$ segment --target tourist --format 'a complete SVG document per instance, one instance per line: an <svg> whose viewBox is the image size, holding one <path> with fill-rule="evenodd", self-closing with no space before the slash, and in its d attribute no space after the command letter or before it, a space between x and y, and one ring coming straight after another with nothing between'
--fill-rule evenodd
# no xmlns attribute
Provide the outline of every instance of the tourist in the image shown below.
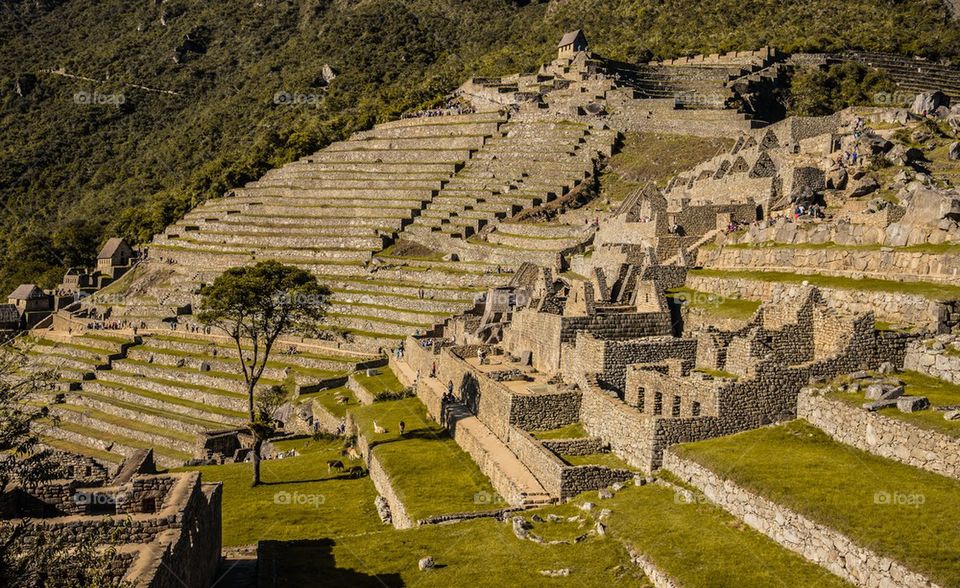
<svg viewBox="0 0 960 588"><path fill-rule="evenodd" d="M432 365L430 378L435 378L437 373L437 366L436 362L433 362Z"/></svg>
<svg viewBox="0 0 960 588"><path fill-rule="evenodd" d="M400 436L403 436L405 431L405 423L402 419L400 422L399 420L398 428Z"/></svg>

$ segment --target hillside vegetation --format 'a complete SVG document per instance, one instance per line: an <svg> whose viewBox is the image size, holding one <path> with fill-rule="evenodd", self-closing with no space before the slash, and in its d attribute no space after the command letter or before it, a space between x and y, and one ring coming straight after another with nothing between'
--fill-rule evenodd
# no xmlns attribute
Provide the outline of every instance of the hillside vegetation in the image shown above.
<svg viewBox="0 0 960 588"><path fill-rule="evenodd" d="M2 0L0 14L0 196L4 211L0 236L0 291L6 292L25 280L54 285L67 265L89 264L105 237L118 233L141 243L196 204L371 124L398 116L403 111L432 104L470 75L492 75L532 69L549 57L562 30L584 27L597 51L625 61L773 45L789 50L836 50L851 47L945 56L960 55L960 35L937 0L776 3L753 1L701 3L692 21L689 2L640 0L572 0L547 4L496 0L256 0L125 2L118 0ZM340 75L326 86L323 64L330 64Z"/></svg>

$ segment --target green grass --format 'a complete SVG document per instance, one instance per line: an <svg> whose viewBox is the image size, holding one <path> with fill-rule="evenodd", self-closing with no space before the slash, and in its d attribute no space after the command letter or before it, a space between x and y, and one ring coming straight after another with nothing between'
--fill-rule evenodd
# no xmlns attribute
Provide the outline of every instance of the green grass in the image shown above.
<svg viewBox="0 0 960 588"><path fill-rule="evenodd" d="M248 418L246 414L242 412L223 408L198 402L187 400L179 397L155 392L120 383L103 381L98 383L104 387L121 389L136 395L186 407L197 410L230 417L234 417L243 419Z"/></svg>
<svg viewBox="0 0 960 588"><path fill-rule="evenodd" d="M960 405L960 386L913 371L905 371L895 376L905 383L905 395L928 397L933 407L940 406L953 406ZM960 437L960 421L948 421L943 418L944 412L931 409L912 413L904 413L895 407L890 407L877 412L882 415L907 422L921 428L939 432L955 437ZM829 393L829 397L843 402L859 409L867 401L863 393L852 393L835 391Z"/></svg>
<svg viewBox="0 0 960 588"><path fill-rule="evenodd" d="M693 501L683 500L671 489L658 485L648 485L641 488L632 488L618 493L613 500L602 502L600 506L613 510L608 522L608 530L611 535L639 551L682 586L689 588L710 588L726 586L742 588L797 587L837 587L848 585L824 569L783 548L699 496Z"/></svg>
<svg viewBox="0 0 960 588"><path fill-rule="evenodd" d="M391 477L394 487L412 519L420 519L434 515L487 510L492 506L475 500L475 495L480 492L494 493L492 486L473 461L440 426L430 420L422 403L416 397L395 401L381 402L351 410L361 431L371 444L371 448ZM375 434L373 421L388 430L386 434ZM398 433L398 422L405 421L406 430L402 438Z"/></svg>
<svg viewBox="0 0 960 588"><path fill-rule="evenodd" d="M602 466L614 469L624 469L631 470L635 469L630 466L611 452L586 455L560 455L559 457L569 465L573 466L592 465Z"/></svg>
<svg viewBox="0 0 960 588"><path fill-rule="evenodd" d="M725 245L726 248L735 249L781 249L859 251L872 251L891 250L895 252L939 254L960 254L960 244L949 242L945 242L937 244L920 244L897 247L890 247L879 243L860 245L848 245L831 242L815 243L782 243L769 241L761 243L737 243Z"/></svg>
<svg viewBox="0 0 960 588"><path fill-rule="evenodd" d="M930 473L839 444L824 433L803 421L795 421L785 425L760 429L728 437L678 446L676 452L750 491L796 511L816 522L837 530L858 544L897 561L943 586L960 585L960 536L955 523L960 515L960 481ZM922 506L887 502L886 496L908 503L911 497L922 497Z"/></svg>
<svg viewBox="0 0 960 588"><path fill-rule="evenodd" d="M405 388L390 368L386 367L376 368L372 369L373 376L367 376L365 371L359 371L353 374L354 379L364 388L376 398L386 394L397 394L403 392Z"/></svg>
<svg viewBox="0 0 960 588"><path fill-rule="evenodd" d="M95 448L77 444L64 440L40 435L41 442L52 448L100 460L118 464L124 460L122 456Z"/></svg>
<svg viewBox="0 0 960 588"><path fill-rule="evenodd" d="M87 407L65 404L56 405L56 407L66 410L86 415L99 421L120 427L188 442L195 442L197 438L194 434L184 432L166 428L139 421L124 418L95 409Z"/></svg>
<svg viewBox="0 0 960 588"><path fill-rule="evenodd" d="M856 290L868 292L888 292L917 295L934 300L949 300L960 299L960 286L949 284L937 284L925 282L904 282L871 278L859 279L811 274L801 274L771 271L751 271L699 269L690 271L688 275L705 277L754 280L768 282L800 283L805 281L816 287Z"/></svg>
<svg viewBox="0 0 960 588"><path fill-rule="evenodd" d="M356 399L351 391L347 387L343 386L330 389L323 390L319 392L307 394L301 394L300 399L312 399L326 410L326 411L339 418L345 417L348 410L356 407L360 404ZM349 401L345 404L341 404L336 401L337 394L346 397Z"/></svg>
<svg viewBox="0 0 960 588"><path fill-rule="evenodd" d="M301 455L295 458L262 461L261 473L264 484L251 489L252 465L247 463L193 468L201 472L204 482L223 482L223 545L229 546L254 544L262 539L292 540L344 535L348 536L379 531L383 529L374 507L376 492L368 478L350 479L336 472L327 473L327 460L340 460L349 465L360 465L339 456L340 441L314 441L308 438L275 443L279 450L296 449ZM283 503L285 496L292 496L288 504ZM297 503L293 493L303 498Z"/></svg>
<svg viewBox="0 0 960 588"><path fill-rule="evenodd" d="M721 370L706 368L697 368L693 370L693 371L707 375L716 378L737 379L739 377L734 374Z"/></svg>
<svg viewBox="0 0 960 588"><path fill-rule="evenodd" d="M761 305L761 301L751 300L718 295L713 293L701 292L688 288L676 288L667 291L667 296L675 300L683 302L688 308L702 310L711 316L724 319L747 320L752 318Z"/></svg>
<svg viewBox="0 0 960 588"><path fill-rule="evenodd" d="M628 132L625 136L622 149L610 159L610 167L622 180L641 187L650 181L662 188L674 175L690 169L722 152L727 152L734 146L735 140L726 138L706 138L682 135Z"/></svg>
<svg viewBox="0 0 960 588"><path fill-rule="evenodd" d="M542 440L563 439L573 439L586 438L588 435L582 423L576 422L559 428L550 430L534 431L529 432L536 438Z"/></svg>

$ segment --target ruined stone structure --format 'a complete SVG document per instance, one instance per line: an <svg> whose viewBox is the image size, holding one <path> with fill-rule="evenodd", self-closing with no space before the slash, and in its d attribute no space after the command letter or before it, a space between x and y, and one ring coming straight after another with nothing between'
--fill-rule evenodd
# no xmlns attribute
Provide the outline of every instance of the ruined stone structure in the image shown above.
<svg viewBox="0 0 960 588"><path fill-rule="evenodd" d="M52 534L95 538L112 546L117 551L106 578L107 582L126 582L131 585L164 588L178 586L201 587L210 585L216 578L220 560L222 485L202 483L200 473L158 474L136 474L123 481L110 481L90 463L84 466L76 465L78 477L47 482L37 486L11 485L0 492L0 522L29 517L24 537Z"/></svg>

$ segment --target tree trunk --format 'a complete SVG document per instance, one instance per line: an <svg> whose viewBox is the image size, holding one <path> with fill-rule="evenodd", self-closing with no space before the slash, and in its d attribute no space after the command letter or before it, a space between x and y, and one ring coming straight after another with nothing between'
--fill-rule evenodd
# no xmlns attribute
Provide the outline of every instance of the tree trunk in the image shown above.
<svg viewBox="0 0 960 588"><path fill-rule="evenodd" d="M256 487L261 483L260 476L260 464L261 458L260 454L262 443L256 424L256 417L254 403L255 385L252 379L248 383L248 407L251 433L254 437L253 454L253 477L251 486Z"/></svg>
<svg viewBox="0 0 960 588"><path fill-rule="evenodd" d="M253 449L253 478L251 486L255 487L261 484L260 474L260 461L261 463L260 453L263 441L259 438L255 438Z"/></svg>

